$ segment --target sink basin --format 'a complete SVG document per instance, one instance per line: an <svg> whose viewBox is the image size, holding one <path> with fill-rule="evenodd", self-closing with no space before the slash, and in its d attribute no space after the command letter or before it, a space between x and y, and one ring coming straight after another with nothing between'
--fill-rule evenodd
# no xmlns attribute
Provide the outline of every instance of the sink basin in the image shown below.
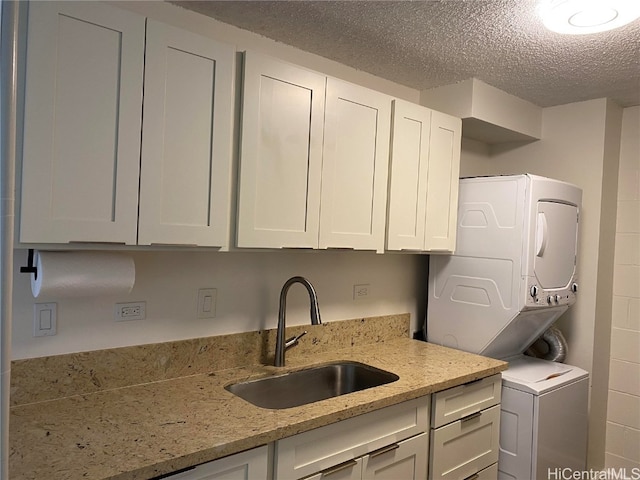
<svg viewBox="0 0 640 480"><path fill-rule="evenodd" d="M356 362L336 362L280 375L232 384L225 387L230 392L259 407L270 409L283 409L303 405L330 398L390 383L400 379L397 375L371 366Z"/></svg>

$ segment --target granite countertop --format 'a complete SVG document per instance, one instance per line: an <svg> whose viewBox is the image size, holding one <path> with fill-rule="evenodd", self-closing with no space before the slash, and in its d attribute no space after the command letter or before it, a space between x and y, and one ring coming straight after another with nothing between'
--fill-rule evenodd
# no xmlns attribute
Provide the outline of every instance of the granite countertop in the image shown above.
<svg viewBox="0 0 640 480"><path fill-rule="evenodd" d="M405 338L394 338L379 343L332 350L320 350L304 358L288 357L286 371L338 360L357 361L393 372L400 377L396 382L303 406L280 410L268 410L254 406L224 389L230 383L283 372L280 368L258 364L248 365L119 388L12 406L10 420L10 479L144 479L171 472L258 446L308 430L498 373L508 366L504 362Z"/></svg>

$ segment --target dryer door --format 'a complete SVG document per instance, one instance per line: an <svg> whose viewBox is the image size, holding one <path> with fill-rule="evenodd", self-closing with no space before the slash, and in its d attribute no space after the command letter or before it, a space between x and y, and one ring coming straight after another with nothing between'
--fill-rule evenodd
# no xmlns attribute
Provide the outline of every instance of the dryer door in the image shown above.
<svg viewBox="0 0 640 480"><path fill-rule="evenodd" d="M563 288L569 285L575 272L577 248L578 212L577 206L548 201L539 201L537 205L536 233L534 249L535 258L534 263L535 275L541 287L545 289Z"/></svg>

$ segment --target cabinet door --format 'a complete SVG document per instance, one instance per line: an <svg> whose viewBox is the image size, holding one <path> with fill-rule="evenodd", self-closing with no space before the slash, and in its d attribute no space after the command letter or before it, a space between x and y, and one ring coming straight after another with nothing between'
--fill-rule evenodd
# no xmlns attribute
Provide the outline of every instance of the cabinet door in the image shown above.
<svg viewBox="0 0 640 480"><path fill-rule="evenodd" d="M429 146L429 169L427 190L425 250L451 252L455 251L458 201L459 169L461 145L461 119L435 111L432 114L431 136Z"/></svg>
<svg viewBox="0 0 640 480"><path fill-rule="evenodd" d="M268 446L266 446L256 448L217 460L200 465L192 469L166 477L171 480L266 480L269 478L268 473Z"/></svg>
<svg viewBox="0 0 640 480"><path fill-rule="evenodd" d="M424 433L417 436L370 454L364 457L363 470L363 480L384 480L411 479L418 480L427 478L427 469L428 445L429 433Z"/></svg>
<svg viewBox="0 0 640 480"><path fill-rule="evenodd" d="M204 246L227 246L229 238L229 218L231 167L233 80L234 48L204 37L148 19L145 65L144 96L138 244L190 244Z"/></svg>
<svg viewBox="0 0 640 480"><path fill-rule="evenodd" d="M427 192L429 143L432 111L424 107L396 99L393 103L393 119L390 168L387 240L387 250L423 250L425 245L425 219Z"/></svg>
<svg viewBox="0 0 640 480"><path fill-rule="evenodd" d="M237 247L318 247L318 236L325 81L325 76L252 52L245 52L242 110L242 134L241 139L237 230Z"/></svg>
<svg viewBox="0 0 640 480"><path fill-rule="evenodd" d="M322 179L320 248L351 248L383 251L384 247L391 111L391 99L386 95L358 86L329 78L327 84Z"/></svg>
<svg viewBox="0 0 640 480"><path fill-rule="evenodd" d="M98 2L31 2L29 6L25 93L24 150L23 148L20 242L65 243L74 241L136 243L142 90L145 22L144 17Z"/></svg>

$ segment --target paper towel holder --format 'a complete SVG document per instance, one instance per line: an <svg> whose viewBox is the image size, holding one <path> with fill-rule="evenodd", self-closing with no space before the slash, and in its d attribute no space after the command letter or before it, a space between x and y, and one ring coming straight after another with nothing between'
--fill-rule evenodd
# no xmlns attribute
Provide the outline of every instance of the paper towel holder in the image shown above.
<svg viewBox="0 0 640 480"><path fill-rule="evenodd" d="M38 273L37 268L34 264L34 249L28 249L28 251L27 266L24 266L20 267L20 272L23 273L34 273L34 279L37 279L37 275Z"/></svg>

